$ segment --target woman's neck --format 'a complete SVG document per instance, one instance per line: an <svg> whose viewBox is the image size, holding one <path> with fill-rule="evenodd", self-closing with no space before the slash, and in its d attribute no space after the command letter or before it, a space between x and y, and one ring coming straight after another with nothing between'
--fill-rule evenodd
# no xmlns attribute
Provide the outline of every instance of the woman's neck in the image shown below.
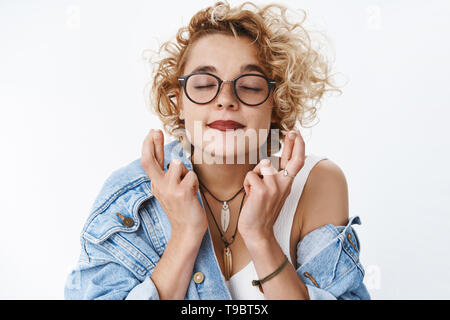
<svg viewBox="0 0 450 320"><path fill-rule="evenodd" d="M213 195L219 199L228 199L237 193L242 187L246 174L253 169L257 165L249 163L246 158L245 164L238 164L236 163L228 164L223 161L223 164L214 163L210 164L203 161L196 161L195 157L195 153L192 154L192 162L195 173L200 181Z"/></svg>

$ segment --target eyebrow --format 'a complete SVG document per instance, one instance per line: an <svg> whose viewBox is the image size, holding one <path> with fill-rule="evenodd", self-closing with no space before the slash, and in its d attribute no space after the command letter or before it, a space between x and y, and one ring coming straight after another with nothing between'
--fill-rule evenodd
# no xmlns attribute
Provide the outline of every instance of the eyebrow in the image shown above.
<svg viewBox="0 0 450 320"><path fill-rule="evenodd" d="M241 73L246 72L253 72L251 71L259 72L264 75L265 75L265 73L260 66L259 66L255 64L248 64L246 65L242 65L240 69L240 71ZM196 68L192 71L192 73L199 72L216 72L217 74L217 70L214 66L208 65L204 65L206 66L200 66Z"/></svg>

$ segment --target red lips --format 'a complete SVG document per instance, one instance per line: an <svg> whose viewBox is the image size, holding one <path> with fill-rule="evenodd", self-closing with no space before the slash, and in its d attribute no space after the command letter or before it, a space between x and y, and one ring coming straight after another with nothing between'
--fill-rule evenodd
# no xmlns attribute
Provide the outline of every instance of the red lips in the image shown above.
<svg viewBox="0 0 450 320"><path fill-rule="evenodd" d="M240 123L235 121L229 120L217 120L207 125L211 128L213 128L219 130L224 131L232 129L233 130L237 129L242 128L245 126Z"/></svg>

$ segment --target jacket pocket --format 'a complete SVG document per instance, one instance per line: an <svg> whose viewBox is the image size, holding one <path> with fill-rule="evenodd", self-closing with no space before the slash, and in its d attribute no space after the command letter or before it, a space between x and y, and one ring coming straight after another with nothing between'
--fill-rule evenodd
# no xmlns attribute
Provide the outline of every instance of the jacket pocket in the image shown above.
<svg viewBox="0 0 450 320"><path fill-rule="evenodd" d="M140 279L144 279L148 272L152 272L156 264L139 248L134 245L126 238L119 233L113 233L109 238L104 241L101 245L102 246L123 265ZM158 258L154 258L154 260L159 260L159 256ZM151 252L148 249L147 252Z"/></svg>
<svg viewBox="0 0 450 320"><path fill-rule="evenodd" d="M143 280L147 274L152 272L160 257L153 246L153 242L148 240L147 232L142 224L140 210L147 203L151 203L146 206L152 206L152 202L156 201L152 194L148 192L149 189L144 182L126 190L127 191L111 199L107 205L102 206L97 210L92 213L82 233L82 244L89 261L111 260L121 264L134 274L138 279ZM90 251L89 249L95 247L99 249Z"/></svg>

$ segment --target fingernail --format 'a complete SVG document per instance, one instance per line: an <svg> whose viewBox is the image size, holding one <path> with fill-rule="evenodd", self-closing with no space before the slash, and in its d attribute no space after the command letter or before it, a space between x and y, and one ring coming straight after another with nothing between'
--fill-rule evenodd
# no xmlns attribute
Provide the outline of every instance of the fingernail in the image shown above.
<svg viewBox="0 0 450 320"><path fill-rule="evenodd" d="M269 167L271 165L271 161L268 159L263 159L261 162L262 166L267 167Z"/></svg>

